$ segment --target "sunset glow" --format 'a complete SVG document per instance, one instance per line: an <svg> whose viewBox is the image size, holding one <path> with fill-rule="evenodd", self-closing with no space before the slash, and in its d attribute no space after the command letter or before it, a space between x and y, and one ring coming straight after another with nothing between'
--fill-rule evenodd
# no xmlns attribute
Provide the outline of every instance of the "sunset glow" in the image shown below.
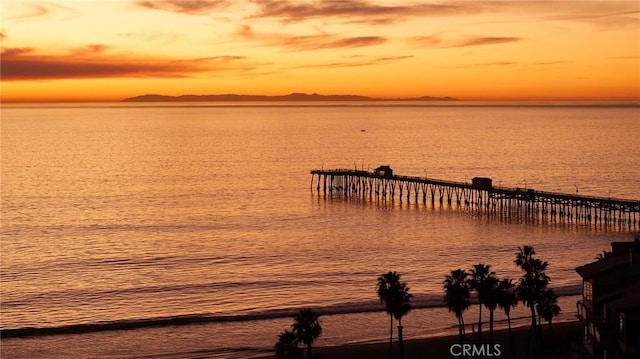
<svg viewBox="0 0 640 359"><path fill-rule="evenodd" d="M2 3L0 37L2 44L2 102L85 101L118 101L124 98L150 93L167 95L224 93L278 95L296 92L331 94L353 94L386 98L430 96L450 96L466 100L640 100L640 1L369 1L361 0L347 1L117 0L95 1L67 0L38 2L10 0Z"/></svg>

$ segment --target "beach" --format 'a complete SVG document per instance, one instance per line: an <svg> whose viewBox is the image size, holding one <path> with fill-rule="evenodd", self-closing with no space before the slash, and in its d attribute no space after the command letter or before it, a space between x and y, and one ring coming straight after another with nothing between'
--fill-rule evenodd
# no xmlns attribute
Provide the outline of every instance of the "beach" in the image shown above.
<svg viewBox="0 0 640 359"><path fill-rule="evenodd" d="M547 324L544 322L544 333L543 342L536 349L536 357L550 359L570 357L571 343L579 343L580 339L581 327L579 321L573 321L553 324L553 337L549 337ZM458 335L408 340L404 341L404 359L419 358L449 358L462 357L460 347L455 345L460 343ZM317 359L325 358L338 359L388 359L388 342L384 343L356 344L316 348L313 353L313 357ZM487 357L492 357L508 359L514 358L509 341L508 329L501 329L494 332L494 345L499 345L499 349L491 352ZM525 326L512 329L513 333L516 358L523 358L526 346L530 327ZM477 333L466 333L466 344L478 344ZM399 358L398 339L394 337L394 357ZM489 333L485 330L483 343L485 347L489 342ZM266 359L274 356L265 356Z"/></svg>
<svg viewBox="0 0 640 359"><path fill-rule="evenodd" d="M2 339L1 355L3 359L27 359L41 358L52 359L75 358L167 358L175 359L216 358L243 358L264 359L276 357L272 345L260 345L254 349L256 342L246 341L244 350L228 351L215 344L215 332L206 331L207 326L199 325L187 325L176 327L124 330L78 334L71 334ZM326 345L319 339L313 346L312 357L318 359L384 359L388 358L388 340L379 339L368 343L353 343ZM580 342L582 329L578 321L566 321L553 324L553 337L549 338L547 322L543 322L543 338L542 345L536 347L536 358L568 358L572 344ZM461 351L458 335L446 334L404 339L404 358L455 358ZM487 351L487 344L492 348L490 357L510 359L514 357L510 346L508 331L502 327L494 331L494 346L490 346L488 325L483 332L483 343ZM523 354L526 350L529 331L528 324L513 328L514 345L516 358L523 358ZM478 344L477 333L467 332L465 339L466 344ZM397 339L397 329L394 327L394 358L399 358L399 351ZM306 347L301 346L302 359L306 357ZM473 320L469 316L468 329ZM275 343L276 333L272 337ZM324 335L337 334L328 332Z"/></svg>

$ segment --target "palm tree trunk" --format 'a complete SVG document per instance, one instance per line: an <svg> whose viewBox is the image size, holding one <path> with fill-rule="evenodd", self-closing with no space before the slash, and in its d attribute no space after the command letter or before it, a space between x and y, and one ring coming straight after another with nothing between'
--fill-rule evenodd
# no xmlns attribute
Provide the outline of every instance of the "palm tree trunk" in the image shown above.
<svg viewBox="0 0 640 359"><path fill-rule="evenodd" d="M399 345L400 359L403 359L404 357L403 344L403 327L401 322L401 318L397 320L399 321L398 329L398 335Z"/></svg>
<svg viewBox="0 0 640 359"><path fill-rule="evenodd" d="M530 309L532 318L532 322L527 342L527 349L526 353L527 357L529 357L530 349L533 353L533 349L531 348L532 336L533 338L536 334L536 328L537 330L536 323L536 315L534 305L532 302L530 305Z"/></svg>
<svg viewBox="0 0 640 359"><path fill-rule="evenodd" d="M507 313L508 324L509 336L510 344L512 352L513 358L516 359L517 359L517 355L515 349L515 348L512 331L510 317L510 313Z"/></svg>
<svg viewBox="0 0 640 359"><path fill-rule="evenodd" d="M459 328L460 344L464 343L463 342L463 325L464 325L462 321L462 317L461 316L457 316Z"/></svg>
<svg viewBox="0 0 640 359"><path fill-rule="evenodd" d="M307 350L308 354L307 358L311 359L312 357L312 348L311 344L308 344L307 346Z"/></svg>
<svg viewBox="0 0 640 359"><path fill-rule="evenodd" d="M549 326L549 336L551 339L553 335L552 334L552 320L551 318L548 322Z"/></svg>
<svg viewBox="0 0 640 359"><path fill-rule="evenodd" d="M538 313L537 320L537 336L538 340L541 340L542 338L542 323L540 313Z"/></svg>
<svg viewBox="0 0 640 359"><path fill-rule="evenodd" d="M460 318L462 325L461 324L462 330L462 338L461 342L464 343L465 336L466 336L464 320L463 316L461 314Z"/></svg>
<svg viewBox="0 0 640 359"><path fill-rule="evenodd" d="M478 304L479 306L479 314L478 331L478 340L481 344L482 340L482 304L479 300Z"/></svg>
<svg viewBox="0 0 640 359"><path fill-rule="evenodd" d="M489 331L490 329L490 343L492 348L493 348L494 340L493 333L494 315L494 310L490 310Z"/></svg>
<svg viewBox="0 0 640 359"><path fill-rule="evenodd" d="M392 341L393 331L393 316L394 315L390 314L390 337L388 355L389 355L389 359L392 359L393 357Z"/></svg>

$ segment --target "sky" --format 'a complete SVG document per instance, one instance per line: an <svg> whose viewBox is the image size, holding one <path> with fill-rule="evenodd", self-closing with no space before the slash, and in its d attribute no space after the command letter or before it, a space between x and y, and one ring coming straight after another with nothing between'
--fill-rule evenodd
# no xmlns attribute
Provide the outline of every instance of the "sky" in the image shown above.
<svg viewBox="0 0 640 359"><path fill-rule="evenodd" d="M343 1L181 0L54 0L50 1L2 0L0 9L1 85L2 102L113 101L144 94L219 94L282 95L294 92L329 94L351 94L385 98L400 98L426 96L449 96L464 100L565 100L640 101L640 1L562 1L556 0L534 1L517 0L499 1L384 1L362 0Z"/></svg>

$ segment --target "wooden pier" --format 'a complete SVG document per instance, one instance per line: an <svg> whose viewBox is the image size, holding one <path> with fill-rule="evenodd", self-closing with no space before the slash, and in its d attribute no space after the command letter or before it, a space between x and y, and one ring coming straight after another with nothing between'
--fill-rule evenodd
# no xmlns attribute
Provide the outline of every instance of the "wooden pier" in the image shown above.
<svg viewBox="0 0 640 359"><path fill-rule="evenodd" d="M395 175L388 166L382 166L372 172L360 170L341 169L323 170L311 170L311 192L315 191L320 195L351 197L374 200L424 203L464 207L499 216L567 222L581 224L599 224L633 228L640 226L640 200L631 200L558 193L517 188L499 187L493 186L490 178L474 178L471 183L451 181L421 177Z"/></svg>

